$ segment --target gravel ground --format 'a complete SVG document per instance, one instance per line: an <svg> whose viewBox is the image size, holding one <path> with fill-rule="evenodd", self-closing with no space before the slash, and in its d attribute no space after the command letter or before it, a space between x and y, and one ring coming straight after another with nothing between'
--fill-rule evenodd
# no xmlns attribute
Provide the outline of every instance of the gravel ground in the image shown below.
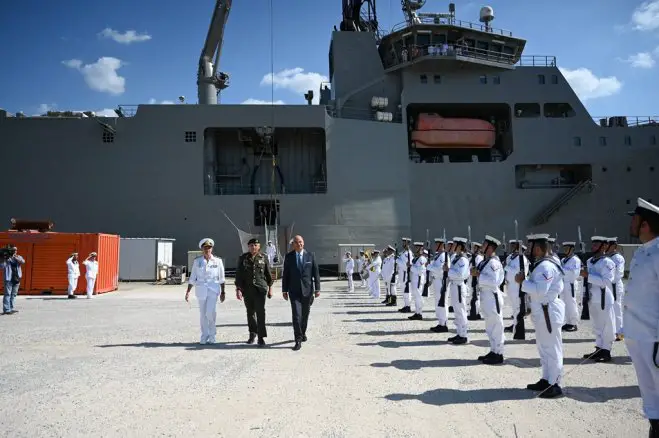
<svg viewBox="0 0 659 438"><path fill-rule="evenodd" d="M552 400L537 399L525 386L540 379L539 361L531 330L531 340L506 344L506 364L492 367L480 364L475 358L489 350L482 321L471 323L470 345L454 346L444 342L448 335L429 332L435 311L426 310L427 321L408 321L405 316L368 298L363 290L347 293L344 282L324 281L322 297L312 307L307 343L297 352L293 352L289 305L281 299L280 288L267 304L269 348L244 345L247 335L243 304L235 299L233 285L227 288L227 302L218 305L218 343L212 346L198 346L198 308L194 298L189 305L183 301L184 286L156 286L140 284L122 284L119 292L72 301L57 297L18 297L18 314L0 317L2 336L0 355L0 437L150 437L154 436L293 437L585 437L647 436L648 423L641 415L641 402L634 372L623 343L614 344L614 362L607 364L587 363L575 369L581 355L594 349L589 325L581 324L579 331L565 335L565 397Z"/></svg>

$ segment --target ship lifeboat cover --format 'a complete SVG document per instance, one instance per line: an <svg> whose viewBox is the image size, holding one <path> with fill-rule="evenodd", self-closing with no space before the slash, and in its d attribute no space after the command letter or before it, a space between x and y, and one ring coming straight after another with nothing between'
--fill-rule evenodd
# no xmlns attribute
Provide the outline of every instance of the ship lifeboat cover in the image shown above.
<svg viewBox="0 0 659 438"><path fill-rule="evenodd" d="M413 131L411 136L417 148L490 148L494 146L496 139L494 126L490 123L486 121L478 119L456 118L444 118L435 114L420 114L417 123L417 130Z"/></svg>

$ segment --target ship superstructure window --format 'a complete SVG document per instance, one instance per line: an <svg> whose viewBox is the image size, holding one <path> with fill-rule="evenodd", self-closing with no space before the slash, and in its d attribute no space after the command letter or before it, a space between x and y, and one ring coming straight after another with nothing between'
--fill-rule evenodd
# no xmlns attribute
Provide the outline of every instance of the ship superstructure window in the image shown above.
<svg viewBox="0 0 659 438"><path fill-rule="evenodd" d="M113 143L114 141L114 133L110 131L106 130L105 129L102 133L102 142L105 143Z"/></svg>
<svg viewBox="0 0 659 438"><path fill-rule="evenodd" d="M493 76L492 80L493 84L498 85L500 84L500 76Z"/></svg>
<svg viewBox="0 0 659 438"><path fill-rule="evenodd" d="M428 84L426 83L428 82L427 75L423 74L424 75L420 75L420 82L424 84Z"/></svg>
<svg viewBox="0 0 659 438"><path fill-rule="evenodd" d="M574 144L574 146L580 146L582 145L581 140L581 138L577 136L575 136L573 140Z"/></svg>
<svg viewBox="0 0 659 438"><path fill-rule="evenodd" d="M481 75L480 78L480 83L483 84L487 84L487 76L485 75Z"/></svg>
<svg viewBox="0 0 659 438"><path fill-rule="evenodd" d="M566 118L573 117L577 114L568 103L544 103L544 113L545 117L552 118Z"/></svg>
<svg viewBox="0 0 659 438"><path fill-rule="evenodd" d="M566 188L573 187L587 180L592 179L592 169L591 165L572 164L530 164L528 165L515 165L515 171L516 187L523 189L533 189Z"/></svg>
<svg viewBox="0 0 659 438"><path fill-rule="evenodd" d="M601 146L605 146L607 145L607 141L606 137L602 137L604 136L600 137L599 138L599 145Z"/></svg>
<svg viewBox="0 0 659 438"><path fill-rule="evenodd" d="M544 85L545 83L545 75L540 74L539 76L538 74L538 82L540 85Z"/></svg>
<svg viewBox="0 0 659 438"><path fill-rule="evenodd" d="M554 84L558 84L558 76L556 75L552 75L551 78L551 83Z"/></svg>
<svg viewBox="0 0 659 438"><path fill-rule="evenodd" d="M521 118L532 118L539 117L541 113L540 106L538 103L516 103L514 109L516 117Z"/></svg>
<svg viewBox="0 0 659 438"><path fill-rule="evenodd" d="M185 142L196 142L197 140L197 135L196 131L186 131L185 134Z"/></svg>
<svg viewBox="0 0 659 438"><path fill-rule="evenodd" d="M650 145L657 145L657 139L655 135L652 135L650 138Z"/></svg>
<svg viewBox="0 0 659 438"><path fill-rule="evenodd" d="M625 145L627 146L631 146L632 142L632 140L630 136L625 136L624 141Z"/></svg>
<svg viewBox="0 0 659 438"><path fill-rule="evenodd" d="M434 83L437 84L441 84L441 76L439 75L434 75L433 78Z"/></svg>
<svg viewBox="0 0 659 438"><path fill-rule="evenodd" d="M254 225L258 227L259 226L273 225L278 224L278 219L280 207L279 200L254 200Z"/></svg>

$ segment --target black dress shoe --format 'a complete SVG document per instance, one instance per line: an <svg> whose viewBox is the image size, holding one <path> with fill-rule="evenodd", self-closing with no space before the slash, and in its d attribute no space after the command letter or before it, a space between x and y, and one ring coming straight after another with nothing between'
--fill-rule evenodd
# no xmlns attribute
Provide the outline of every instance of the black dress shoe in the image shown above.
<svg viewBox="0 0 659 438"><path fill-rule="evenodd" d="M539 395L540 398L553 398L561 396L563 394L561 389L560 386L556 385L551 385L549 388L540 394Z"/></svg>
<svg viewBox="0 0 659 438"><path fill-rule="evenodd" d="M526 389L534 391L542 391L546 389L551 386L547 380L545 379L540 379L539 381L533 384L531 384L527 385Z"/></svg>
<svg viewBox="0 0 659 438"><path fill-rule="evenodd" d="M304 334L301 340L302 342L306 342L307 340L307 336L305 335Z"/></svg>
<svg viewBox="0 0 659 438"><path fill-rule="evenodd" d="M253 344L256 337L256 335L254 334L250 334L248 340L247 339L246 344Z"/></svg>
<svg viewBox="0 0 659 438"><path fill-rule="evenodd" d="M477 359L477 360L482 361L485 359L490 357L495 354L494 352L490 351L487 355L479 356Z"/></svg>
<svg viewBox="0 0 659 438"><path fill-rule="evenodd" d="M416 313L411 316L407 318L410 320L422 320L423 318L424 317L420 314Z"/></svg>
<svg viewBox="0 0 659 438"><path fill-rule="evenodd" d="M259 338L258 341L259 348L260 347L262 347L266 345L265 340L263 338Z"/></svg>
<svg viewBox="0 0 659 438"><path fill-rule="evenodd" d="M507 332L513 332L514 326L514 324L504 328L504 331Z"/></svg>
<svg viewBox="0 0 659 438"><path fill-rule="evenodd" d="M475 314L477 315L470 315L466 318L470 321L474 321L481 320L482 318L480 314Z"/></svg>
<svg viewBox="0 0 659 438"><path fill-rule="evenodd" d="M294 347L292 349L293 351L297 351L301 349L301 345L302 346L300 341L296 341Z"/></svg>
<svg viewBox="0 0 659 438"><path fill-rule="evenodd" d="M402 313L410 313L411 311L411 310L410 306L405 306L397 310Z"/></svg>
<svg viewBox="0 0 659 438"><path fill-rule="evenodd" d="M493 354L492 356L484 358L482 362L485 364L490 365L495 365L502 364L504 360L503 355L501 354Z"/></svg>
<svg viewBox="0 0 659 438"><path fill-rule="evenodd" d="M589 359L596 360L600 353L600 349L601 350L599 347L595 347L595 352L591 353L584 354L582 357L584 359Z"/></svg>
<svg viewBox="0 0 659 438"><path fill-rule="evenodd" d="M650 419L650 425L649 438L659 438L659 419Z"/></svg>
<svg viewBox="0 0 659 438"><path fill-rule="evenodd" d="M597 362L609 362L612 360L610 350L602 349L600 349L597 354L593 359Z"/></svg>
<svg viewBox="0 0 659 438"><path fill-rule="evenodd" d="M451 342L455 345L460 345L465 344L468 342L468 338L460 336L456 336Z"/></svg>
<svg viewBox="0 0 659 438"><path fill-rule="evenodd" d="M444 333L448 332L448 329L446 325L438 325L436 326L431 328L430 330L436 333Z"/></svg>

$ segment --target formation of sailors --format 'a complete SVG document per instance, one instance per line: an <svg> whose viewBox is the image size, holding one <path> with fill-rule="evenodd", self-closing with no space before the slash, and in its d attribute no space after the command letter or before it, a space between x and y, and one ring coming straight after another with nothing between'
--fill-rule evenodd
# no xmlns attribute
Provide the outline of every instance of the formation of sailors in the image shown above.
<svg viewBox="0 0 659 438"><path fill-rule="evenodd" d="M379 299L383 280L386 296L382 304L396 307L398 294L402 292L403 304L397 311L410 314L409 320L422 320L426 297L433 296L437 324L429 329L437 333L448 333L449 312L454 313L453 326L456 334L446 340L456 346L469 343L469 321L484 320L491 351L477 359L484 364L496 365L504 362L505 331L512 333L512 339L521 340L526 338L525 320L530 319L535 328L537 346L542 365L542 376L538 382L528 385L528 389L541 392L540 397L552 398L562 394L560 382L563 371L562 331L578 331L579 307L585 307L581 319L591 319L595 341L595 351L584 354L584 359L600 362L610 362L613 342L622 340L622 307L624 288L622 281L626 259L617 251L617 237L592 236L592 255L583 264L576 252L576 242L562 242L564 256L561 260L554 251L555 238L542 233L527 236L527 246L520 240L510 240L507 256L500 258L497 254L503 242L487 234L482 243L470 243L467 238L458 236L448 241L444 238L436 238L434 251L422 242L403 237L401 252L391 245L383 250L361 251L355 263L350 253L346 254L346 270L349 280L349 290L355 290L351 280L355 264L365 287L372 298ZM504 295L508 298L512 311L512 325L504 326Z"/></svg>

